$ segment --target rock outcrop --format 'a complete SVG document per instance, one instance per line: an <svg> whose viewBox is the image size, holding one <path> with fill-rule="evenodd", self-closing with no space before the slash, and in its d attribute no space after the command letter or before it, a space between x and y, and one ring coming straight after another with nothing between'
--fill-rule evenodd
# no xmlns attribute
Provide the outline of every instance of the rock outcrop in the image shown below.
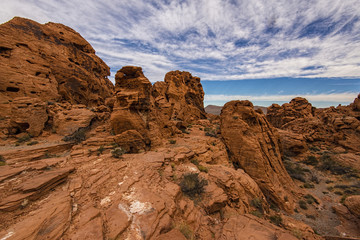
<svg viewBox="0 0 360 240"><path fill-rule="evenodd" d="M2 102L18 97L34 97L39 98L44 101L52 101L65 100L69 102L88 105L99 105L104 102L105 98L110 97L113 93L113 86L107 77L110 73L110 69L100 58L95 55L95 51L88 42L84 39L74 30L61 24L49 23L43 25L28 19L16 17L0 26L0 97Z"/></svg>
<svg viewBox="0 0 360 240"><path fill-rule="evenodd" d="M150 82L144 75L141 67L127 66L121 69L117 72L115 77L116 85L115 84L116 97L113 106L113 112L111 116L111 125L112 131L116 134L121 134L126 131L131 130L136 131L143 137L145 142L153 145L160 144L160 137L167 137L175 133L181 131L177 128L180 122L181 127L206 116L203 104L204 93L198 77L192 77L191 73L176 71L166 74L164 82L158 82L153 85Z"/></svg>
<svg viewBox="0 0 360 240"><path fill-rule="evenodd" d="M263 114L257 113L254 109L252 103L248 101L232 101L225 104L221 113L221 135L230 153L230 158L236 168L241 168L255 180L269 200L276 204L281 208L289 212L293 211L294 203L293 191L297 191L295 186L292 180L286 171L282 162L279 144L280 140L276 131L268 122Z"/></svg>

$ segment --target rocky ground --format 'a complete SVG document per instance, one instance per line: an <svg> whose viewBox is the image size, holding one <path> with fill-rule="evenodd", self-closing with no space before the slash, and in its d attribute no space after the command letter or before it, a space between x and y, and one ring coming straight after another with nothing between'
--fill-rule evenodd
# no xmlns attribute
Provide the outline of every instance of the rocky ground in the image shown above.
<svg viewBox="0 0 360 240"><path fill-rule="evenodd" d="M49 23L44 25L23 18L15 18L0 26L0 98L0 239L268 239L340 239L359 237L360 195L359 177L360 149L360 97L356 98L352 105L326 109L316 109L304 98L297 98L282 106L273 105L267 109L267 114L253 106L250 101L231 101L224 106L220 116L207 115L203 105L204 93L200 80L187 72L173 71L166 74L163 81L152 84L144 75L141 67L125 66L116 73L114 87L107 78L108 68L86 41L75 31L60 24Z"/></svg>

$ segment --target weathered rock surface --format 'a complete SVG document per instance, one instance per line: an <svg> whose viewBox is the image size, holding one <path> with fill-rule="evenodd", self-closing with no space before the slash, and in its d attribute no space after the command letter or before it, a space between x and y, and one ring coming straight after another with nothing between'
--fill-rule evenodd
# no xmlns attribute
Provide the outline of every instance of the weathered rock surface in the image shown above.
<svg viewBox="0 0 360 240"><path fill-rule="evenodd" d="M0 25L0 46L1 52L0 71L0 98L4 101L18 97L37 97L44 101L56 101L62 99L74 103L79 103L87 105L100 105L106 98L111 96L113 91L113 87L111 83L107 78L109 74L109 67L99 58L95 55L95 51L88 42L84 39L74 30L61 24L49 23L43 25L28 19L16 17L8 22Z"/></svg>
<svg viewBox="0 0 360 240"><path fill-rule="evenodd" d="M114 111L111 115L111 123L112 131L116 134L121 134L126 131L130 130L134 130L141 134L147 144L157 145L161 142L160 138L169 136L179 131L176 126L180 121L183 125L187 125L192 122L205 117L205 113L203 105L204 92L200 83L200 79L187 72L174 71L166 74L164 82L157 82L153 86L143 73L141 67L127 66L119 70L115 76L116 86L115 84L116 98L113 107Z"/></svg>
<svg viewBox="0 0 360 240"><path fill-rule="evenodd" d="M346 207L350 210L350 212L354 214L355 216L360 217L360 195L356 195L354 196L350 196L346 198L344 203Z"/></svg>
<svg viewBox="0 0 360 240"><path fill-rule="evenodd" d="M234 165L245 170L257 183L266 196L284 210L289 211L293 211L294 203L293 192L298 191L285 169L281 159L281 154L279 145L280 141L278 134L274 128L269 124L264 115L260 114L255 111L251 102L247 101L230 101L223 107L221 115L221 135L230 153L230 158ZM288 201L283 200L288 198Z"/></svg>
<svg viewBox="0 0 360 240"><path fill-rule="evenodd" d="M46 109L47 104L39 99L37 98L24 97L20 97L14 99L11 103L11 108L10 129L10 133L16 133L27 132L33 136L38 136L42 131L48 118L48 115Z"/></svg>

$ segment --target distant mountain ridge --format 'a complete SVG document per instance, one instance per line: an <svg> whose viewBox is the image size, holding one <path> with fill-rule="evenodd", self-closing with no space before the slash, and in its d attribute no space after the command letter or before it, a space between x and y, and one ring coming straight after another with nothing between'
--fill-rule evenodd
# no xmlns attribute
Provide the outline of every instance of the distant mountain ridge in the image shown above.
<svg viewBox="0 0 360 240"><path fill-rule="evenodd" d="M205 112L208 113L216 115L220 115L221 111L223 107L221 106L211 105L209 105L205 107ZM254 110L261 109L265 115L267 112L267 107L259 106L254 106Z"/></svg>

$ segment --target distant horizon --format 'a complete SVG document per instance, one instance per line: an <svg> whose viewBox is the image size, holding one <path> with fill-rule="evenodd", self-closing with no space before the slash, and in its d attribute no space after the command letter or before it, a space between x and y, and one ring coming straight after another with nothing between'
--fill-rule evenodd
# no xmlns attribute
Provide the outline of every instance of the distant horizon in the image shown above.
<svg viewBox="0 0 360 240"><path fill-rule="evenodd" d="M0 23L6 22L17 16L28 18L41 23L54 22L61 23L72 28L83 36L93 47L100 58L110 67L111 74L109 78L113 83L116 71L125 65L142 66L145 75L151 82L162 81L166 73L176 69L189 72L201 78L205 93L205 104L222 105L231 100L247 98L256 105L282 104L290 101L292 97L299 96L307 98L315 107L325 107L350 104L360 91L360 0L312 0L300 2L283 0L260 1L256 0L233 0L229 1L207 0L193 1L189 0L173 1L161 0L105 1L88 0L58 1L12 0L0 2Z"/></svg>

